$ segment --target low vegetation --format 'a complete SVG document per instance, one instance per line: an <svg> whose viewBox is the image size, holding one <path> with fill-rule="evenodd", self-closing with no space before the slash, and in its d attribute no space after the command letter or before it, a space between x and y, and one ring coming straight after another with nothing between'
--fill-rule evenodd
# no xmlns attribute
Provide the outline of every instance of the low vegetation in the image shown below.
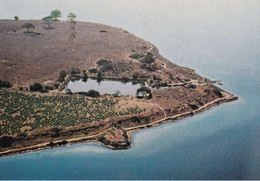
<svg viewBox="0 0 260 181"><path fill-rule="evenodd" d="M155 60L153 56L153 54L148 52L144 57L145 58L141 59L142 64L143 63L150 64L154 62L155 62Z"/></svg>
<svg viewBox="0 0 260 181"><path fill-rule="evenodd" d="M139 54L135 53L133 54L132 54L128 57L134 59L139 59L144 57L144 55Z"/></svg>
<svg viewBox="0 0 260 181"><path fill-rule="evenodd" d="M30 31L30 29L35 29L35 26L31 23L26 23L22 25L22 28L25 28L26 30L24 33L31 36L36 37L38 36L42 36L42 34L38 32Z"/></svg>
<svg viewBox="0 0 260 181"><path fill-rule="evenodd" d="M43 86L39 83L35 83L32 85L30 85L30 91L42 91L43 90Z"/></svg>
<svg viewBox="0 0 260 181"><path fill-rule="evenodd" d="M2 81L0 78L0 88L10 88L12 86L10 82L8 81Z"/></svg>
<svg viewBox="0 0 260 181"><path fill-rule="evenodd" d="M99 66L101 66L106 65L112 63L111 61L105 59L101 59L95 63Z"/></svg>
<svg viewBox="0 0 260 181"><path fill-rule="evenodd" d="M98 65L101 72L105 72L114 70L114 68L115 68L113 63L111 61L104 59L102 59L97 62L95 63Z"/></svg>
<svg viewBox="0 0 260 181"><path fill-rule="evenodd" d="M140 54L136 53L131 54L129 57L129 58L136 59L140 60L141 63L146 64L150 64L155 62L155 60L152 53L147 52L147 54L145 55Z"/></svg>
<svg viewBox="0 0 260 181"><path fill-rule="evenodd" d="M144 79L148 79L149 77L149 75L137 72L134 72L133 76L132 74L132 78L133 80Z"/></svg>
<svg viewBox="0 0 260 181"><path fill-rule="evenodd" d="M88 77L86 70L82 70L82 79L85 83L87 81Z"/></svg>
<svg viewBox="0 0 260 181"><path fill-rule="evenodd" d="M118 99L111 100L106 98L100 98L92 99L82 96L68 96L64 95L54 96L45 96L29 95L17 92L13 92L4 90L0 90L0 135L11 135L25 133L39 128L54 127L64 127L73 126L78 124L101 120L111 117L126 115L131 115L140 114L143 110L137 107L131 107L119 110L115 108L119 103Z"/></svg>
<svg viewBox="0 0 260 181"><path fill-rule="evenodd" d="M142 63L140 67L142 69L144 69L150 72L153 72L157 70L157 66L153 64L155 61L154 57L152 53L147 52L145 55L140 54L136 53L131 54L129 57L130 58L139 60ZM135 80L137 77L138 76L135 76Z"/></svg>
<svg viewBox="0 0 260 181"><path fill-rule="evenodd" d="M39 92L42 93L47 93L50 92L46 89L43 89Z"/></svg>
<svg viewBox="0 0 260 181"><path fill-rule="evenodd" d="M73 67L72 69L71 67L70 74L80 74L80 72L81 72L79 68L77 68Z"/></svg>
<svg viewBox="0 0 260 181"><path fill-rule="evenodd" d="M66 76L67 76L67 72L65 70L61 70L59 74L58 82L59 80L59 82L63 82Z"/></svg>
<svg viewBox="0 0 260 181"><path fill-rule="evenodd" d="M77 94L82 95L83 95L95 98L100 97L100 93L97 91L92 89L87 92L77 92Z"/></svg>
<svg viewBox="0 0 260 181"><path fill-rule="evenodd" d="M89 69L88 72L92 74L92 73L95 74L98 72L97 69L93 68L94 69Z"/></svg>
<svg viewBox="0 0 260 181"><path fill-rule="evenodd" d="M26 29L26 33L27 33L31 32L28 30L33 29L36 27L31 23L26 23L22 25L23 26L21 27Z"/></svg>

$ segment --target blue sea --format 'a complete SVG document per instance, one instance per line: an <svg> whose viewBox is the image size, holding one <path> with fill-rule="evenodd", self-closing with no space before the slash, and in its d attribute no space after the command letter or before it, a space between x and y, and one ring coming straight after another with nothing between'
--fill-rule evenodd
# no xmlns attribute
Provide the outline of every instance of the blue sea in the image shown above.
<svg viewBox="0 0 260 181"><path fill-rule="evenodd" d="M149 41L158 47L162 55L177 64L195 69L200 74L211 79L222 79L224 85L220 87L239 97L238 101L222 104L200 114L172 123L168 123L132 134L132 147L127 150L114 151L95 144L84 143L47 150L0 158L0 179L235 179L260 179L260 0L254 0L155 0L55 0L0 0L0 19L13 19L14 16L18 16L22 19L39 19L48 15L51 10L58 9L62 11L64 21L69 11L77 14L77 20L101 23L125 29L139 37Z"/></svg>

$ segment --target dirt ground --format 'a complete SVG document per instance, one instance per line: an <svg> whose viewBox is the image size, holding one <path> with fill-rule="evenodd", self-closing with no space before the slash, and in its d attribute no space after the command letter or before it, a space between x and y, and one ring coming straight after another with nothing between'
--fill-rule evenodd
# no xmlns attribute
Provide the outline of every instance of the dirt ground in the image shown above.
<svg viewBox="0 0 260 181"><path fill-rule="evenodd" d="M58 22L50 24L54 29L46 29L46 24L39 20L21 20L17 21L11 20L0 20L0 73L0 79L10 81L16 88L20 86L28 86L36 82L42 83L51 80L57 80L60 71L64 70L68 71L72 68L88 69L96 67L96 62L101 59L107 59L117 64L123 70L117 75L111 76L127 76L131 77L134 72L141 73L145 75L155 75L160 78L169 83L190 81L190 79L203 80L203 77L199 76L191 69L178 66L172 63L160 55L157 48L146 41L141 39L122 29L100 24L82 22L78 22L74 25L66 22ZM156 71L149 71L142 67L140 61L129 57L132 54L138 54L145 55L147 52L152 53L157 61L151 65L156 68ZM31 33L24 33L27 31L21 26L27 22L32 23L36 29L30 29Z"/></svg>

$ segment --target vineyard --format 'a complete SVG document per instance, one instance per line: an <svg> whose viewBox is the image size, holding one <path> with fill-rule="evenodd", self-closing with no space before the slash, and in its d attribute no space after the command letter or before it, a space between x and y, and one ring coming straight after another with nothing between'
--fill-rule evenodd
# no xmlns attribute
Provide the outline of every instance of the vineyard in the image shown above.
<svg viewBox="0 0 260 181"><path fill-rule="evenodd" d="M139 114L144 111L137 106L127 107L124 109L114 109L119 104L119 100L117 99L100 98L92 99L82 96L56 95L58 96L43 96L32 94L28 95L23 93L0 90L0 135L11 135L23 133L39 128L64 126L63 127L73 126L78 124L101 120L105 119L109 117L114 117L122 115L130 115Z"/></svg>

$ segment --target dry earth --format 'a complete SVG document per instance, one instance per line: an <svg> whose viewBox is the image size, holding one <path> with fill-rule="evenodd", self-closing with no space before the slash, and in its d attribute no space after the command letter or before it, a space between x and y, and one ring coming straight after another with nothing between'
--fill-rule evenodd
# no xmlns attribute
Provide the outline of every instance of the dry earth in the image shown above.
<svg viewBox="0 0 260 181"><path fill-rule="evenodd" d="M154 75L169 83L186 82L191 79L203 81L203 77L199 76L191 69L178 66L159 55L158 50L155 46L146 41L141 39L122 29L111 27L106 25L82 22L78 22L74 25L66 22L60 22L52 23L53 29L46 29L46 25L39 20L34 20L28 21L22 20L18 21L10 20L0 20L0 70L0 79L9 81L14 84L14 87L23 86L28 86L33 83L38 82L42 83L51 80L57 80L60 71L64 70L68 71L72 68L89 69L97 66L96 62L101 59L106 59L116 63L121 72L112 73L112 76L125 76L132 77L133 73L136 72L145 74ZM153 53L156 62L151 65L156 68L156 71L149 71L141 67L141 64L139 60L129 58L130 55L135 53L143 55L148 52ZM22 28L22 25L27 22L32 23L36 28L30 30L40 35L32 34L31 35L24 33L26 29ZM107 32L99 32L104 30Z"/></svg>

